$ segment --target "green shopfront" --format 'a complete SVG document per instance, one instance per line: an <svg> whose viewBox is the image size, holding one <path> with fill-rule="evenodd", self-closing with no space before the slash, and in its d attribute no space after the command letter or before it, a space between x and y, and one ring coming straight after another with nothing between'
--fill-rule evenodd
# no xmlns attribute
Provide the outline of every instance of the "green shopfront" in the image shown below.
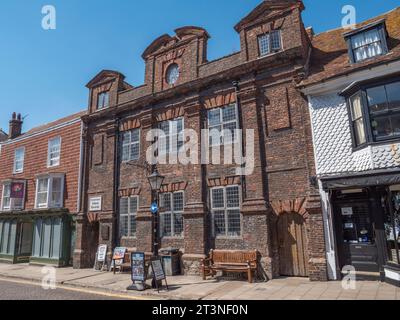
<svg viewBox="0 0 400 320"><path fill-rule="evenodd" d="M2 213L0 215L0 262L13 263L26 263L42 265L52 265L58 267L70 265L71 253L71 235L73 232L73 219L66 209L53 209L49 210L22 211Z"/></svg>

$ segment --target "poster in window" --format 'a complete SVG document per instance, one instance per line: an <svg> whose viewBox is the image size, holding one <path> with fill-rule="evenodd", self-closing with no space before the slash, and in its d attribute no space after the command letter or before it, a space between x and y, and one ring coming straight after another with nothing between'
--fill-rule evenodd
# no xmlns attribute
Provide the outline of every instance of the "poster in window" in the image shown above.
<svg viewBox="0 0 400 320"><path fill-rule="evenodd" d="M353 208L351 207L345 207L341 208L342 217L343 216L352 216L353 214Z"/></svg>
<svg viewBox="0 0 400 320"><path fill-rule="evenodd" d="M11 185L11 192L10 197L14 199L23 199L24 197L24 188L25 186L23 182L13 182Z"/></svg>

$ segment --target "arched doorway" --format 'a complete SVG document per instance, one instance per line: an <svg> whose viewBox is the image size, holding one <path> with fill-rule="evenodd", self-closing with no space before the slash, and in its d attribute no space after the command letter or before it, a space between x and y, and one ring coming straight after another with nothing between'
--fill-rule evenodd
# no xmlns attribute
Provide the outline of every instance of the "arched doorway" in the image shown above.
<svg viewBox="0 0 400 320"><path fill-rule="evenodd" d="M277 231L279 251L280 273L282 276L309 277L308 260L308 252L306 224L304 217L297 213L293 212L288 213L286 212L279 215L277 226Z"/></svg>

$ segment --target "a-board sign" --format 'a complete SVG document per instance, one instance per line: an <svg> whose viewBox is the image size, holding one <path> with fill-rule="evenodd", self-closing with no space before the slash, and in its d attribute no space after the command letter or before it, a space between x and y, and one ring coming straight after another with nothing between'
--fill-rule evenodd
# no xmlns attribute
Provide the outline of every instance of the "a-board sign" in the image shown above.
<svg viewBox="0 0 400 320"><path fill-rule="evenodd" d="M165 273L163 268L161 259L157 258L152 260L151 263L153 274L153 278L157 281L166 279Z"/></svg>
<svg viewBox="0 0 400 320"><path fill-rule="evenodd" d="M145 263L145 253L141 252L135 252L131 253L131 277L133 282L138 281L144 282L146 280Z"/></svg>
<svg viewBox="0 0 400 320"><path fill-rule="evenodd" d="M127 250L127 248L125 247L118 247L114 249L113 257L113 261L115 261L115 265L120 265L124 262L125 254Z"/></svg>
<svg viewBox="0 0 400 320"><path fill-rule="evenodd" d="M97 253L97 261L100 262L105 262L106 258L107 250L107 245L99 245Z"/></svg>

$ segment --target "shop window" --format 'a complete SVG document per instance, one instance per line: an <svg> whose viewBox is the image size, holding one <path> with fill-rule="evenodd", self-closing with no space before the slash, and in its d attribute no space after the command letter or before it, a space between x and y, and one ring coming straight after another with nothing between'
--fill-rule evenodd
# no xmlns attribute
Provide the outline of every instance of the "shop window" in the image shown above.
<svg viewBox="0 0 400 320"><path fill-rule="evenodd" d="M389 199L388 206L386 213L385 222L385 230L388 252L388 262L395 265L400 266L400 250L399 252L400 244L400 186L395 186L391 188L389 195Z"/></svg>
<svg viewBox="0 0 400 320"><path fill-rule="evenodd" d="M136 219L138 208L138 204L139 198L136 196L132 197L126 197L120 199L120 206L119 210L120 214L120 218L119 222L120 226L120 237L136 237Z"/></svg>
<svg viewBox="0 0 400 320"><path fill-rule="evenodd" d="M42 218L36 219L34 223L33 234L32 257L36 258L53 259L57 259L61 258L63 250L63 219L56 217L54 218Z"/></svg>
<svg viewBox="0 0 400 320"><path fill-rule="evenodd" d="M64 175L50 175L48 176L44 176L37 179L36 194L36 203L35 208L39 209L56 208L60 208L63 206L64 198Z"/></svg>
<svg viewBox="0 0 400 320"><path fill-rule="evenodd" d="M17 221L15 220L4 220L0 221L0 254L9 255L14 255L15 249L15 245L17 226Z"/></svg>
<svg viewBox="0 0 400 320"><path fill-rule="evenodd" d="M161 209L160 220L161 237L183 237L183 216L182 216L184 209L184 192L176 192L174 193L164 193L160 195L160 205Z"/></svg>
<svg viewBox="0 0 400 320"><path fill-rule="evenodd" d="M158 125L158 129L165 133L158 137L158 146L159 154L163 155L172 154L177 154L180 150L184 143L184 122L182 117L177 119L160 122Z"/></svg>
<svg viewBox="0 0 400 320"><path fill-rule="evenodd" d="M59 166L60 164L61 144L61 139L62 138L59 137L49 140L48 145L48 167L52 167Z"/></svg>
<svg viewBox="0 0 400 320"><path fill-rule="evenodd" d="M280 30L273 30L275 31L258 36L259 53L260 57L262 57L272 53L280 51L282 48L281 34Z"/></svg>
<svg viewBox="0 0 400 320"><path fill-rule="evenodd" d="M136 129L122 133L122 161L125 162L134 160L138 160L140 156L140 129Z"/></svg>
<svg viewBox="0 0 400 320"><path fill-rule="evenodd" d="M11 181L13 182L4 183L3 186L1 206L1 211L5 211L22 210L24 209L25 197L25 181Z"/></svg>
<svg viewBox="0 0 400 320"><path fill-rule="evenodd" d="M354 146L359 146L371 142L377 142L400 138L400 81L398 81L376 86L363 87L360 91L349 98L349 102Z"/></svg>
<svg viewBox="0 0 400 320"><path fill-rule="evenodd" d="M230 186L226 187L211 188L211 201L213 225L213 232L215 237L237 237L241 235L241 220L240 205L241 201L240 188L239 186Z"/></svg>
<svg viewBox="0 0 400 320"><path fill-rule="evenodd" d="M13 173L15 174L22 173L24 169L24 162L25 152L25 148L19 148L15 150L14 161L14 168Z"/></svg>
<svg viewBox="0 0 400 320"><path fill-rule="evenodd" d="M209 142L210 146L216 146L234 143L237 142L237 134L236 130L239 129L238 113L236 104L232 104L221 108L213 109L208 111L208 120L209 138Z"/></svg>
<svg viewBox="0 0 400 320"><path fill-rule="evenodd" d="M109 106L110 100L110 95L108 91L104 92L99 93L98 98L97 105L97 109L99 110L110 107Z"/></svg>

